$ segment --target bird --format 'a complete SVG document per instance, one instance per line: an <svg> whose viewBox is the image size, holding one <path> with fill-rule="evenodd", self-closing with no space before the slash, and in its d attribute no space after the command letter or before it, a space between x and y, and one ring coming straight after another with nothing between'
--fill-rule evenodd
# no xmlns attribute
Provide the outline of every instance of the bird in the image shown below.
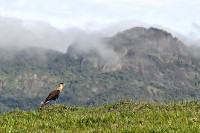
<svg viewBox="0 0 200 133"><path fill-rule="evenodd" d="M46 97L45 101L42 101L40 107L41 108L52 100L56 101L58 98L60 93L65 85L64 83L59 83L58 87L56 87L58 88L50 92L50 94Z"/></svg>

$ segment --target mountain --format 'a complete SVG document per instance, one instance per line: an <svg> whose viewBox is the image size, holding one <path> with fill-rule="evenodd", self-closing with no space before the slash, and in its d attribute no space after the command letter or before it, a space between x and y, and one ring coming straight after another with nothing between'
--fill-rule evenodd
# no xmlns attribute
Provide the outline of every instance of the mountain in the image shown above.
<svg viewBox="0 0 200 133"><path fill-rule="evenodd" d="M8 111L15 108L28 109L32 109L37 108L39 104L48 94L51 90L56 88L59 82L64 82L66 85L62 92L58 102L67 105L96 106L124 99L129 99L137 101L162 102L189 100L200 100L200 91L199 68L200 57L198 53L199 48L192 48L186 45L177 38L172 36L172 34L160 29L152 28L135 27L119 33L111 37L107 37L99 39L90 38L90 39L74 42L68 49L66 53L64 53L48 49L40 48L14 49L0 48L0 106L1 112Z"/></svg>

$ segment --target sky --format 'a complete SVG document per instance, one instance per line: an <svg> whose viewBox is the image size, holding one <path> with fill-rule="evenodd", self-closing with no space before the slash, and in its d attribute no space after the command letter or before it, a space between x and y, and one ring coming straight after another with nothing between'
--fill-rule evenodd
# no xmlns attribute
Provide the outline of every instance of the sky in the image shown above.
<svg viewBox="0 0 200 133"><path fill-rule="evenodd" d="M195 25L200 25L200 15L197 14L200 12L200 1L192 0L0 0L0 16L5 17L15 17L21 19L21 20L42 21L50 23L53 26L60 29L72 27L76 27L84 29L97 30L108 27L110 25L128 21L133 23L135 21L152 25L158 25L170 28L178 32L182 32L184 34L190 32L191 28Z"/></svg>
<svg viewBox="0 0 200 133"><path fill-rule="evenodd" d="M85 32L98 32L104 35L110 35L128 28L139 26L149 27L150 26L159 27L163 29L169 30L175 34L177 33L182 35L191 37L197 40L200 39L200 15L198 14L200 11L200 1L194 0L0 0L0 15L1 21L9 21L13 21L13 23L23 23L23 25L33 29L33 28L38 27L37 25L48 26L55 30L64 31L71 29L76 29L81 30Z"/></svg>

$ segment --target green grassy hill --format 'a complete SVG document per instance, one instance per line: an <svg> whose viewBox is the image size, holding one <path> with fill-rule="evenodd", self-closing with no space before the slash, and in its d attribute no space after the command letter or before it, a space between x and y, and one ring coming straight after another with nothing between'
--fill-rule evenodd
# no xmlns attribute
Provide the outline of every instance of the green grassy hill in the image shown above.
<svg viewBox="0 0 200 133"><path fill-rule="evenodd" d="M86 108L80 107L73 107L61 105L60 104L47 106L40 110L35 110L27 112L26 111L16 110L0 115L0 133L15 132L38 132L36 133L43 132L53 133L58 132L122 132L165 132L196 133L200 132L200 104L197 102L168 103L167 104L161 103L148 103L140 102L123 101L109 104L95 108L96 107L90 107Z"/></svg>

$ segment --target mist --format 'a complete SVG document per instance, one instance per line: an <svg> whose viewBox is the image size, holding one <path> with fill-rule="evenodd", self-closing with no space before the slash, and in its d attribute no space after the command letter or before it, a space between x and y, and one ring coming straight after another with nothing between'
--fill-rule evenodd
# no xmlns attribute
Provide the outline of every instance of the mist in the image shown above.
<svg viewBox="0 0 200 133"><path fill-rule="evenodd" d="M76 28L70 28L62 30L59 30L53 27L49 24L44 22L22 22L21 20L13 18L8 18L0 17L0 47L2 48L18 50L26 49L32 47L41 47L43 48L56 50L64 53L67 52L69 46L70 46L74 44L77 44L73 46L75 50L76 54L86 54L84 55L90 54L91 51L95 52L96 56L93 58L91 58L93 63L96 64L101 65L103 64L114 65L119 62L119 57L115 51L110 47L106 44L101 41L102 36L103 35L98 32L86 32L80 29ZM43 55L41 54L39 53L39 55Z"/></svg>
<svg viewBox="0 0 200 133"><path fill-rule="evenodd" d="M81 31L81 28L71 27L66 28L61 30L57 29L49 24L45 22L35 21L21 21L20 19L4 17L0 17L0 47L8 49L23 49L31 47L41 47L60 51L64 53L68 51L69 46L73 45L75 54L82 54L86 55L92 52L96 53L96 57L90 59L96 64L101 65L105 64L110 65L117 65L120 61L120 55L117 54L114 49L104 42L102 42L102 37L114 36L117 33L127 29L139 26L147 28L153 26L139 21L133 20L127 21L123 21L105 26L103 29L98 29L93 31L85 29ZM189 35L183 35L172 30L166 27L156 25L152 27L157 27L165 30L172 33L175 36L182 40L185 44L199 46L200 38L199 39L200 31L200 26L197 24L193 24L192 31Z"/></svg>
<svg viewBox="0 0 200 133"><path fill-rule="evenodd" d="M78 56L83 56L88 60L93 63L96 67L105 67L106 64L106 67L112 67L116 65L120 62L120 58L119 54L114 51L113 47L110 47L109 45L102 41L102 39L97 36L93 36L85 34L85 35L80 36L71 46L68 50L68 54L72 53L72 57L73 55Z"/></svg>
<svg viewBox="0 0 200 133"><path fill-rule="evenodd" d="M34 22L24 23L21 21L17 19L13 18L6 18L0 17L0 47L13 48L21 49L29 47L41 47L54 49L59 50L66 50L70 43L71 39L68 35L69 33L64 32L60 31L48 24L43 22Z"/></svg>

